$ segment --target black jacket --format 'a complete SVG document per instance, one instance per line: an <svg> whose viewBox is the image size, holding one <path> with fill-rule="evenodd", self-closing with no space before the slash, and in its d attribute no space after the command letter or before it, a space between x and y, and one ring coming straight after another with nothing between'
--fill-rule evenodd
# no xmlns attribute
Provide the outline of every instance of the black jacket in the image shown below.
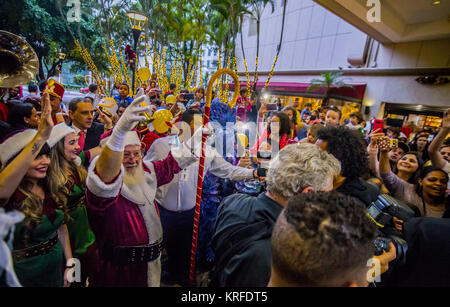
<svg viewBox="0 0 450 307"><path fill-rule="evenodd" d="M89 150L98 146L99 146L100 142L100 138L101 136L104 132L104 125L101 123L93 122L91 127L87 130L85 141L85 144L83 150ZM72 123L70 123L70 126L72 126Z"/></svg>
<svg viewBox="0 0 450 307"><path fill-rule="evenodd" d="M355 178L353 179L346 179L342 185L335 191L337 191L346 195L351 196L357 198L361 201L368 207L371 203L375 201L380 193L378 191L374 186L370 184L359 178Z"/></svg>
<svg viewBox="0 0 450 307"><path fill-rule="evenodd" d="M407 243L408 247L406 254L406 260L404 264L395 261L390 263L390 270L382 275L382 281L381 286L398 287L443 287L448 287L450 284L450 267L449 263L450 255L450 219L426 217L413 218L404 223L403 229L403 236Z"/></svg>
<svg viewBox="0 0 450 307"><path fill-rule="evenodd" d="M223 287L266 287L270 279L271 269L271 235L273 227L283 207L264 194L255 197L244 194L234 194L224 199L218 208L214 235L212 241L212 247L216 255L216 266L213 271L211 285Z"/></svg>

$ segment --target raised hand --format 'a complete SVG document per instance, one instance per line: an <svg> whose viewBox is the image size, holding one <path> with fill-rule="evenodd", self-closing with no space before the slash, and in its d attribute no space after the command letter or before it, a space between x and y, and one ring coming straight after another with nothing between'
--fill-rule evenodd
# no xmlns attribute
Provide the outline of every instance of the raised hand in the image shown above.
<svg viewBox="0 0 450 307"><path fill-rule="evenodd" d="M102 111L100 108L100 107L97 106L96 109L99 114L101 121L105 125L105 129L109 130L113 128L113 120L103 112Z"/></svg>
<svg viewBox="0 0 450 307"><path fill-rule="evenodd" d="M40 122L38 128L38 134L42 139L46 141L49 138L54 125L51 114L51 107L49 95L47 91L45 91L42 96L41 101L41 106L42 108Z"/></svg>
<svg viewBox="0 0 450 307"><path fill-rule="evenodd" d="M126 132L131 130L135 127L137 123L146 119L146 117L140 114L144 112L151 112L151 108L148 102L148 97L144 94L142 88L138 93L138 97L128 106L120 118L116 125L115 129L122 132ZM146 106L139 106L145 101Z"/></svg>
<svg viewBox="0 0 450 307"><path fill-rule="evenodd" d="M268 114L268 112L267 107L265 102L263 103L262 104L258 112L259 113L259 117L266 117L264 116Z"/></svg>
<svg viewBox="0 0 450 307"><path fill-rule="evenodd" d="M370 145L372 148L376 148L377 146L378 139L384 136L385 136L385 134L381 132L380 133L381 129L376 129L370 133Z"/></svg>
<svg viewBox="0 0 450 307"><path fill-rule="evenodd" d="M383 137L378 138L377 144L380 150L380 151L385 152L390 151L392 149L390 143L391 142L390 138L386 136L381 136Z"/></svg>
<svg viewBox="0 0 450 307"><path fill-rule="evenodd" d="M448 108L444 114L442 123L442 127L448 129L450 129L450 108Z"/></svg>

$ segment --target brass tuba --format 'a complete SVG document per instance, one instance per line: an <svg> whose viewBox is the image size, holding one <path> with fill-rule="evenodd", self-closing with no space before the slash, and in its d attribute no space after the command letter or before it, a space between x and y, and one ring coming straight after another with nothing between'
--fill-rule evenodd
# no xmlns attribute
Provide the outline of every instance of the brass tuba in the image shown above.
<svg viewBox="0 0 450 307"><path fill-rule="evenodd" d="M9 88L27 84L35 77L39 67L38 57L32 47L23 39L16 35L6 31L0 30L0 88Z"/></svg>

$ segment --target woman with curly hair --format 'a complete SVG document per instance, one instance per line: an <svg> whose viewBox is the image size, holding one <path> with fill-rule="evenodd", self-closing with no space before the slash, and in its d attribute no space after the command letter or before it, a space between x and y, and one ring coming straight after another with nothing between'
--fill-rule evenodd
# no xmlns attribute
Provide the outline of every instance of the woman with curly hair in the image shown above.
<svg viewBox="0 0 450 307"><path fill-rule="evenodd" d="M64 212L57 208L57 204L50 190L47 170L50 163L50 149L46 142L53 126L49 96L46 92L43 96L43 116L38 131L29 129L11 136L0 145L0 157L2 168L2 184L8 186L10 193L2 195L2 203L7 211L17 210L24 215L24 220L15 225L12 255L16 274L20 283L24 286L33 286L37 287L50 286L68 286L70 282L66 279L69 272L63 272L64 264L64 255L67 261L72 258L70 243ZM22 172L12 171L9 165L17 166L16 157L24 157L22 153L32 151L32 156L26 155L26 162L21 165Z"/></svg>
<svg viewBox="0 0 450 307"><path fill-rule="evenodd" d="M87 171L83 166L86 158L89 158L89 152L83 152L79 153L80 148L78 142L78 138L75 130L64 123L55 126L47 143L48 143L51 149L51 160L48 174L50 191L54 197L60 209L64 210L70 217L67 225L73 253L75 258L79 259L81 263L82 276L82 283L85 283L89 271L95 270L96 256L95 236L89 226L87 212L85 204L85 183L87 175ZM92 276L89 276L90 283L92 283Z"/></svg>
<svg viewBox="0 0 450 307"><path fill-rule="evenodd" d="M341 163L342 170L340 176L334 181L334 189L344 194L358 198L368 206L377 199L379 193L375 187L360 178L369 173L369 163L368 154L366 150L367 145L362 135L359 131L340 126L327 126L318 131L316 144L329 153L338 159Z"/></svg>

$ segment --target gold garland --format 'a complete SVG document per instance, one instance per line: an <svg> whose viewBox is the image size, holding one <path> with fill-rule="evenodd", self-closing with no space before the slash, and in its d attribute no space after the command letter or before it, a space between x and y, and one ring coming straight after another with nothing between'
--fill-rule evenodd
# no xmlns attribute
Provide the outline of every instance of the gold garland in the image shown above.
<svg viewBox="0 0 450 307"><path fill-rule="evenodd" d="M130 86L131 84L131 83L127 67L124 60L122 50L120 50L121 62L122 68L125 78L127 85Z"/></svg>
<svg viewBox="0 0 450 307"><path fill-rule="evenodd" d="M86 49L82 48L77 39L75 42L76 48L81 55L86 64L91 72L93 78L95 79L96 83L99 87L101 93L105 94L106 92L104 88L104 82L100 74L99 73L97 68L92 59L90 55L87 51Z"/></svg>
<svg viewBox="0 0 450 307"><path fill-rule="evenodd" d="M225 91L223 93L223 101L227 101L228 100L229 86L229 76L230 75L226 74L226 81L225 79L226 84ZM229 57L227 63L227 68L229 69L233 69L230 67L230 63L231 57Z"/></svg>
<svg viewBox="0 0 450 307"><path fill-rule="evenodd" d="M114 48L114 44L113 40L110 40L109 42L111 49L112 52L111 61L112 66L116 74L117 79L115 80L118 81L123 84L123 76L118 58Z"/></svg>
<svg viewBox="0 0 450 307"><path fill-rule="evenodd" d="M258 69L259 59L257 55L256 59L255 68L255 79L254 83L257 83L258 77ZM252 84L252 88L250 90L250 88L248 89L249 93L249 96L251 96L253 92L253 87L254 89L255 84Z"/></svg>
<svg viewBox="0 0 450 307"><path fill-rule="evenodd" d="M244 62L246 75L247 81L247 88L250 92L250 78L248 68L246 59L244 57Z"/></svg>
<svg viewBox="0 0 450 307"><path fill-rule="evenodd" d="M189 61L187 73L187 79L185 81L185 87L190 91L191 89L190 76L192 69L192 60L190 59Z"/></svg>
<svg viewBox="0 0 450 307"><path fill-rule="evenodd" d="M200 55L200 64L199 62L200 67L199 74L199 78L198 87L202 87L202 69L203 65L202 60L202 55L203 51Z"/></svg>
<svg viewBox="0 0 450 307"><path fill-rule="evenodd" d="M273 64L270 72L264 87L265 90L267 88L273 75L275 69L279 56L277 55Z"/></svg>

